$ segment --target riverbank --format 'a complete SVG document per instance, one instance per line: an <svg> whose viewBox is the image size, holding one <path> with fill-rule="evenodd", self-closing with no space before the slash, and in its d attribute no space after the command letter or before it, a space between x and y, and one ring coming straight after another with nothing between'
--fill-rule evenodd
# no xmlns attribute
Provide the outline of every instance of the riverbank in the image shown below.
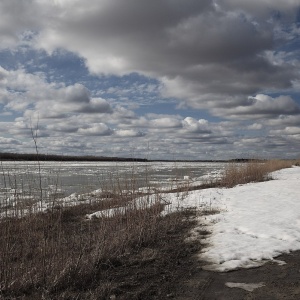
<svg viewBox="0 0 300 300"><path fill-rule="evenodd" d="M251 183L230 188L222 188L219 182L215 188L191 191L187 189L173 193L158 193L141 197L126 194L110 195L100 201L82 204L70 207L54 207L45 213L31 213L21 218L3 218L1 229L1 259L0 263L1 299L56 299L161 299L181 297L188 285L194 283L193 290L204 293L212 283L204 278L199 284L195 280L206 274L215 278L221 275L206 270L226 271L248 266L257 266L285 252L297 250L299 237L297 223L300 219L298 203L299 199L299 166L271 173L267 182ZM115 209L123 207L127 209Z"/></svg>
<svg viewBox="0 0 300 300"><path fill-rule="evenodd" d="M300 167L293 167L272 173L273 180L260 183L251 183L217 192L214 188L202 196L202 204L208 196L214 199L212 208L219 206L219 212L213 215L198 218L198 226L193 229L195 240L200 238L206 245L193 257L194 261L190 263L190 275L182 281L182 285L178 289L174 298L178 300L201 299L211 300L215 299L230 300L253 299L282 299L295 300L300 298L300 274L299 270L300 256L300 212ZM203 237L196 231L204 228L211 233ZM194 196L190 195L191 199L185 201L191 201Z"/></svg>

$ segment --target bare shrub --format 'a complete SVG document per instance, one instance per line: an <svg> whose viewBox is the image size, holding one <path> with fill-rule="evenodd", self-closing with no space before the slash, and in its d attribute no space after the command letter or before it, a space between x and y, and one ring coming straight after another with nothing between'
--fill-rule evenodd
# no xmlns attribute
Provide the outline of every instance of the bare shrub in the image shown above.
<svg viewBox="0 0 300 300"><path fill-rule="evenodd" d="M255 160L251 160L253 161L242 163L233 163L228 166L225 170L223 175L220 181L220 185L226 187L232 187L239 184L243 184L251 182L259 182L271 179L270 173L284 168L288 168L295 164L295 161L287 160L269 160L265 161Z"/></svg>
<svg viewBox="0 0 300 300"><path fill-rule="evenodd" d="M123 214L117 214L109 218L103 218L87 220L84 215L91 210L91 204L86 204L62 209L45 213L39 213L28 215L22 218L10 218L2 219L0 229L0 297L4 299L13 299L19 297L26 297L23 299L33 299L36 293L46 298L70 293L74 294L91 289L102 290L104 300L109 296L112 286L108 270L115 268L122 263L122 258L143 247L150 247L155 244L162 234L170 230L183 220L177 217L167 218L160 217L160 213L164 207L158 202L150 207L137 207L129 210ZM107 200L104 205L94 204L93 209L110 207ZM116 200L112 199L110 205L116 205Z"/></svg>

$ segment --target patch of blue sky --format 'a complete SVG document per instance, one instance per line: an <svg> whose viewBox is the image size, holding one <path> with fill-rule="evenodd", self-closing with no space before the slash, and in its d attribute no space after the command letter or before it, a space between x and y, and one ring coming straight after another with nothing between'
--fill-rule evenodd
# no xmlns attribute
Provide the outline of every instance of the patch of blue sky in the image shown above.
<svg viewBox="0 0 300 300"><path fill-rule="evenodd" d="M1 110L0 117L0 122L11 122L15 121L16 118L21 117L22 117L23 114L21 113L17 113L15 112L13 113L9 111L4 109L0 106L0 112Z"/></svg>
<svg viewBox="0 0 300 300"><path fill-rule="evenodd" d="M179 100L172 98L163 98L160 94L161 83L158 80L135 73L122 76L101 76L91 75L86 67L83 59L73 53L62 50L55 51L50 56L44 51L38 51L25 47L21 47L13 51L6 50L0 51L0 60L4 68L10 70L15 70L21 67L28 73L43 73L47 82L51 82L62 83L66 85L72 85L76 83L81 83L91 92L92 97L101 97L113 103L131 106L136 105L135 112L140 115L151 113L155 114L178 115L184 117L192 117L196 119L206 119L211 122L217 122L221 120L217 117L214 117L204 110L199 111L188 107L182 108L178 108Z"/></svg>
<svg viewBox="0 0 300 300"><path fill-rule="evenodd" d="M273 98L276 98L282 96L287 96L292 98L294 102L296 102L299 106L300 104L300 92L293 88L293 89L284 90L276 92L268 91L267 95Z"/></svg>
<svg viewBox="0 0 300 300"><path fill-rule="evenodd" d="M19 54L21 55L16 55L16 53L8 49L4 49L0 51L0 57L1 67L2 67L7 70L14 70L18 69L19 65L20 64L16 62L16 57L18 57L18 61L22 61L21 57L22 53Z"/></svg>
<svg viewBox="0 0 300 300"><path fill-rule="evenodd" d="M159 82L155 79L144 76L134 73L122 76L108 76L100 75L98 76L90 74L85 65L84 59L71 52L60 50L54 51L50 56L44 51L39 51L26 47L20 47L14 51L6 50L0 51L0 56L1 66L8 70L16 70L22 68L28 73L35 74L42 74L48 83L62 83L67 86L79 83L85 86L91 93L93 97L98 96L107 99L123 101L126 100L142 104L153 104L153 102L161 102L162 100L159 96Z"/></svg>

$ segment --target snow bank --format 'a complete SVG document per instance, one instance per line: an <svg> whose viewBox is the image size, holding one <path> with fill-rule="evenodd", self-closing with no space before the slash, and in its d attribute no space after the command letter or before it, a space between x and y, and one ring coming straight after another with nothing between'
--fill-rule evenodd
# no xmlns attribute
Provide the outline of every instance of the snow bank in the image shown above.
<svg viewBox="0 0 300 300"><path fill-rule="evenodd" d="M199 258L208 262L206 269L217 271L227 271L242 267L246 268L259 266L267 260L271 260L278 255L300 249L300 167L295 167L274 172L272 175L275 180L259 183L251 183L228 189L209 189L190 193L184 199L180 200L180 195L169 195L170 206L168 210L172 211L191 206L210 209L218 209L220 213L208 216L199 218L199 226L203 226L203 222L207 225L212 234L206 239L207 247L199 254ZM194 228L195 237L199 228Z"/></svg>

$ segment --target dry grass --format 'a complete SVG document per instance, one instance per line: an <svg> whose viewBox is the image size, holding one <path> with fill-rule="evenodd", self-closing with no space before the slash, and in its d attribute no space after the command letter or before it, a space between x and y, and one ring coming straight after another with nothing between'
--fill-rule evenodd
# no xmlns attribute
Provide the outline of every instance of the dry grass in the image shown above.
<svg viewBox="0 0 300 300"><path fill-rule="evenodd" d="M233 163L228 166L225 170L224 174L218 184L225 187L232 187L239 184L243 184L251 182L260 182L271 179L270 173L280 169L292 167L292 166L297 164L297 161L291 160L268 160L266 161L254 160L249 162L243 163Z"/></svg>
<svg viewBox="0 0 300 300"><path fill-rule="evenodd" d="M177 216L163 218L159 215L163 207L158 203L150 208L132 210L123 215L117 215L111 218L105 218L88 220L84 218L86 212L92 210L89 204L71 207L54 212L32 214L19 219L9 218L1 221L0 232L0 299L15 299L19 298L26 299L75 299L77 294L91 295L85 299L91 299L95 291L97 295L96 299L109 299L109 295L113 294L114 283L108 271L122 263L123 257L146 247L151 247L167 233L179 224L183 220Z"/></svg>

